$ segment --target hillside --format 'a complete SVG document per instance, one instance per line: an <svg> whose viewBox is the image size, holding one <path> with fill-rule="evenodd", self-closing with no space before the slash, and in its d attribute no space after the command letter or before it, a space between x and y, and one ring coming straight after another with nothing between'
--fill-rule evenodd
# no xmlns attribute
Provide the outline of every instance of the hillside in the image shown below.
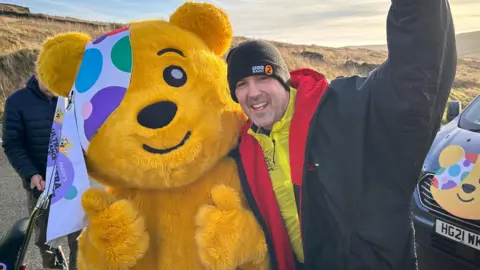
<svg viewBox="0 0 480 270"><path fill-rule="evenodd" d="M73 18L53 16L31 13L28 8L12 5L0 5L0 119L3 111L3 102L11 93L22 86L33 71L34 58L38 53L38 49L46 38L61 32L78 31L88 33L94 38L114 29L122 27L122 24L116 24L86 21ZM271 41L278 47L285 58L290 69L309 67L321 72L330 80L338 76L346 76L356 74L365 75L387 58L386 50L380 50L375 46L369 49L348 47L340 48L333 48L309 45L295 45ZM480 61L466 58L458 61L457 75L452 93L451 98L460 100L465 104L471 101L476 95L480 94ZM476 54L473 44L480 44L480 35L472 34L459 34L459 38L471 41L462 45L469 58ZM232 45L236 45L247 38L244 37L235 37Z"/></svg>

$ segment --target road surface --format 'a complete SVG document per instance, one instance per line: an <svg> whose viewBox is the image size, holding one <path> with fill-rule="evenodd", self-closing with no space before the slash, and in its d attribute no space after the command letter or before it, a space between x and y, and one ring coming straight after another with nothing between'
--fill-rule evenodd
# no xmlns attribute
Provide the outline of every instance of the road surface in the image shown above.
<svg viewBox="0 0 480 270"><path fill-rule="evenodd" d="M3 149L0 149L0 182L1 186L0 191L0 235L3 235L9 228L15 220L28 216L25 196L25 192L22 188L21 181L9 164L3 153ZM436 254L426 250L419 246L417 251L419 258L419 269L422 270L475 270L459 264L445 256ZM28 249L26 257L27 269L42 269L41 265L40 256L38 250L34 244L35 234ZM62 243L62 247L68 260L69 248L65 239ZM1 124L0 126L0 136L1 134Z"/></svg>
<svg viewBox="0 0 480 270"><path fill-rule="evenodd" d="M0 191L0 237L4 235L15 221L28 216L28 211L25 192L21 185L21 181L9 164L3 153L3 149L0 148L0 182L1 186ZM38 250L34 243L36 235L34 234L28 248L25 260L26 260L28 270L32 269L36 270L39 269L43 269L42 267L40 255ZM62 247L68 260L69 249L66 240L62 240Z"/></svg>

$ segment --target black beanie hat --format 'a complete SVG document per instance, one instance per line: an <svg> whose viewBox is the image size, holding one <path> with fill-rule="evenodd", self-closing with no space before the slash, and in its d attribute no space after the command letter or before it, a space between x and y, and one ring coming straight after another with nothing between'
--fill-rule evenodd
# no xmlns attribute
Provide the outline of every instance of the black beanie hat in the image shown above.
<svg viewBox="0 0 480 270"><path fill-rule="evenodd" d="M254 75L264 75L271 76L279 80L288 92L290 88L290 73L278 49L273 45L265 41L259 40L252 40L241 43L230 51L227 56L228 72L227 77L232 99L236 102L238 102L235 93L236 84L240 80L246 77Z"/></svg>

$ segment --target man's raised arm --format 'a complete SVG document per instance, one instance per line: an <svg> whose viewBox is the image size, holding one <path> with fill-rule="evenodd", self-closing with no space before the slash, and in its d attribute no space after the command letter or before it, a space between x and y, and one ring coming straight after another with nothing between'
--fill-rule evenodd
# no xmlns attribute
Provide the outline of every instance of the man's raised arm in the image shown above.
<svg viewBox="0 0 480 270"><path fill-rule="evenodd" d="M455 32L448 0L392 0L392 4L388 14L387 23L387 38L389 53L387 61L374 73L370 85L374 99L379 106L394 106L390 109L398 109L396 117L407 117L411 119L405 119L409 124L422 125L439 124L455 76L457 60L455 38Z"/></svg>
<svg viewBox="0 0 480 270"><path fill-rule="evenodd" d="M369 94L368 136L367 147L382 159L377 168L380 175L400 170L404 172L401 180L389 183L409 195L413 190L423 162L440 125L445 108L455 76L457 59L454 28L450 8L447 0L392 0L392 4L388 14L387 23L387 36L389 53L388 58L380 67L371 74L362 87Z"/></svg>

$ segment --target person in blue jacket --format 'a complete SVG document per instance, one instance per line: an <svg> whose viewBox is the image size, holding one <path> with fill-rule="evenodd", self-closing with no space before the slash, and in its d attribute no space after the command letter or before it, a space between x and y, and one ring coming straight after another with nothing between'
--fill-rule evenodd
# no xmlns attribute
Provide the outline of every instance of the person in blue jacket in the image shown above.
<svg viewBox="0 0 480 270"><path fill-rule="evenodd" d="M26 83L26 87L18 90L8 97L4 107L2 141L2 147L7 158L22 180L22 185L26 192L28 211L32 213L39 197L46 184L45 180L46 174L48 148L53 120L58 98L44 85L38 81L36 74L33 74ZM39 249L42 259L43 267L53 269L63 269L65 260L61 247L54 249L45 244L48 220L48 210L36 219L36 237L35 244ZM68 235L68 242L70 250L69 263L69 270L76 270L77 243L76 239L79 235L80 231Z"/></svg>

